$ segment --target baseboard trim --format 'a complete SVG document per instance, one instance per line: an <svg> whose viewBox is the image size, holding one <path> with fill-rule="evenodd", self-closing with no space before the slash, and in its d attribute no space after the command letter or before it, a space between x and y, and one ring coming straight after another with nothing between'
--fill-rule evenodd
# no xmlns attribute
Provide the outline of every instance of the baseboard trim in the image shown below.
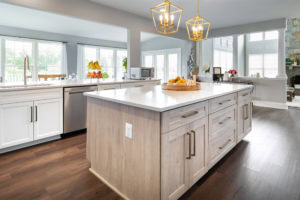
<svg viewBox="0 0 300 200"><path fill-rule="evenodd" d="M116 188L108 182L101 176L95 171L91 168L89 168L89 171L93 174L99 179L106 185L121 197L126 200L130 200L130 199Z"/></svg>
<svg viewBox="0 0 300 200"><path fill-rule="evenodd" d="M253 100L253 105L256 106L261 107L265 107L279 109L284 109L284 110L288 109L288 105L285 103L280 103L267 101L263 101Z"/></svg>
<svg viewBox="0 0 300 200"><path fill-rule="evenodd" d="M53 136L48 138L42 139L35 141L27 143L14 146L5 148L0 150L0 154L2 154L17 150L18 150L32 146L40 144L47 142L48 142L61 139L61 136L59 135L55 136Z"/></svg>

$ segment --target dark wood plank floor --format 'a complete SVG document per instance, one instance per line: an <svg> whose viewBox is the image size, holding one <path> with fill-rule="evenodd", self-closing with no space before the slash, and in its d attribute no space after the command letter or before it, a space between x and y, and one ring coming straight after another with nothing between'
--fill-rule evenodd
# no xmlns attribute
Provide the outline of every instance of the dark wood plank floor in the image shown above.
<svg viewBox="0 0 300 200"><path fill-rule="evenodd" d="M289 110L280 110L264 108L254 109L253 131L246 139L235 148L223 159L203 178L180 199L182 200L281 200L300 200L300 110L293 109ZM0 200L29 200L34 199L57 200L64 199L68 200L79 199L87 200L92 199L120 199L116 194L102 183L88 171L88 164L85 159L85 133L72 137L6 154L0 156Z"/></svg>

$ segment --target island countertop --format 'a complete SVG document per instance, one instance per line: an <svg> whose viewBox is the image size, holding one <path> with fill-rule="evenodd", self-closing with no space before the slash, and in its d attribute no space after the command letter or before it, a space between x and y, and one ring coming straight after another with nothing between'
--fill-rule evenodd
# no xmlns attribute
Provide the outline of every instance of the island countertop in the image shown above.
<svg viewBox="0 0 300 200"><path fill-rule="evenodd" d="M240 91L252 88L252 85L234 84L211 83L207 83L201 82L201 90L195 91L175 91L163 90L161 86L148 87L132 88L112 90L108 90L92 92L85 93L86 96L94 98L108 101L141 108L159 112L164 112L173 109L210 99Z"/></svg>

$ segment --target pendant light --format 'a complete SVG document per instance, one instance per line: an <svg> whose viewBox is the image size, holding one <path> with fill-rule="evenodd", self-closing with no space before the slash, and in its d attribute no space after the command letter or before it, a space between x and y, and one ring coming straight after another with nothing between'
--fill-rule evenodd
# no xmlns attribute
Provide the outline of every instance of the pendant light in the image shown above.
<svg viewBox="0 0 300 200"><path fill-rule="evenodd" d="M168 0L165 0L164 2L152 8L151 7L151 12L154 24L154 26L157 32L163 34L170 34L178 32L179 27L181 18L182 16L183 9L182 9L177 6L173 4Z"/></svg>
<svg viewBox="0 0 300 200"><path fill-rule="evenodd" d="M189 39L193 41L198 41L207 40L210 27L210 25L211 23L199 15L199 0L197 0L197 16L196 16L191 19L186 21L186 26L188 34Z"/></svg>

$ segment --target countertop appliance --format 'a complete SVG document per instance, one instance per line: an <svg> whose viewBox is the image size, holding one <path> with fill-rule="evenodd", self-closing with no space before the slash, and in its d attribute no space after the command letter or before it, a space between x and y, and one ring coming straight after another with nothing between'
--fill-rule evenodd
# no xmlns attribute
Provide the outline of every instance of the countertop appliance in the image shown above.
<svg viewBox="0 0 300 200"><path fill-rule="evenodd" d="M130 68L130 78L132 79L139 80L143 80L151 78L154 78L154 68L140 67L134 67Z"/></svg>
<svg viewBox="0 0 300 200"><path fill-rule="evenodd" d="M87 104L87 100L86 96L83 95L84 92L96 91L98 86L94 85L96 86L92 86L74 87L64 88L64 133L74 132L79 130L86 129L86 122Z"/></svg>

